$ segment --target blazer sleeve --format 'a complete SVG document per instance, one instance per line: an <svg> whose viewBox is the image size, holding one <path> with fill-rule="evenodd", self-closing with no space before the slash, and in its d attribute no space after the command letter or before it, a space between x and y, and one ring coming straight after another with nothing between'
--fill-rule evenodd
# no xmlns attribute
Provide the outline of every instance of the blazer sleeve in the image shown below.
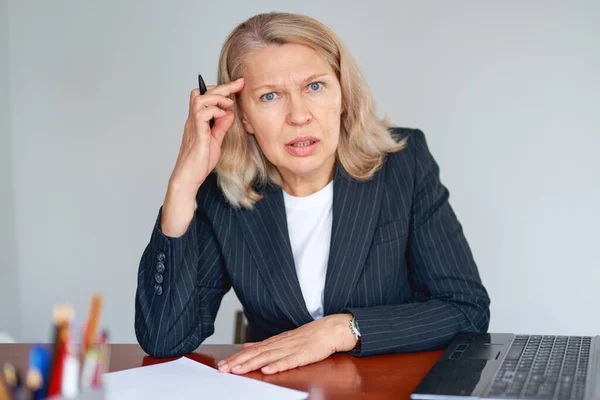
<svg viewBox="0 0 600 400"><path fill-rule="evenodd" d="M181 237L175 238L165 236L160 229L161 208L148 244L143 253L139 267L135 306L135 331L138 342L149 355L156 357L173 357L192 352L208 337L214 333L214 321L223 296L231 287L220 250L211 225L202 211L199 200L199 205L187 230Z"/></svg>
<svg viewBox="0 0 600 400"><path fill-rule="evenodd" d="M460 224L448 201L449 191L440 183L438 166L430 153L423 133L416 129L408 138L407 144L414 152L415 183L406 258L412 279L413 298L410 303L398 305L386 305L364 308L350 308L346 310L355 316L361 333L361 348L350 353L361 356L389 353L424 351L443 348L460 332L487 332L490 316L488 294L480 278L478 270Z"/></svg>

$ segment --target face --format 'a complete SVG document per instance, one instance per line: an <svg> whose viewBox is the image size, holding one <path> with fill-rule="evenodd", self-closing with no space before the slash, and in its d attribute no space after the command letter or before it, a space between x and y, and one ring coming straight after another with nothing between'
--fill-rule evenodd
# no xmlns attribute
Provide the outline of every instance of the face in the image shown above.
<svg viewBox="0 0 600 400"><path fill-rule="evenodd" d="M335 163L335 154L339 139L342 108L341 88L335 73L325 60L314 50L306 46L294 44L272 45L256 51L252 56L244 73L245 85L241 93L242 121L247 132L254 135L261 149L268 160L277 167L285 181L330 179Z"/></svg>

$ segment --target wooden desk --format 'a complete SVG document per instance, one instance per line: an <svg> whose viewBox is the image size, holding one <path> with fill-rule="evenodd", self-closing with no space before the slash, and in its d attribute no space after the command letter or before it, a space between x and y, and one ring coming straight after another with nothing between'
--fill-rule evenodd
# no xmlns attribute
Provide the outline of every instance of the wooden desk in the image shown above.
<svg viewBox="0 0 600 400"><path fill-rule="evenodd" d="M378 356L366 358L357 358L343 354L336 354L321 362L270 376L255 372L246 375L247 377L311 393L310 399L408 399L410 394L440 356L442 351L410 354ZM170 359L153 359L147 356L137 344L112 344L111 349L110 371L116 371L163 362ZM186 356L215 368L218 361L242 349L240 345L202 345L196 352ZM0 365L9 362L23 370L27 367L30 344L0 344Z"/></svg>

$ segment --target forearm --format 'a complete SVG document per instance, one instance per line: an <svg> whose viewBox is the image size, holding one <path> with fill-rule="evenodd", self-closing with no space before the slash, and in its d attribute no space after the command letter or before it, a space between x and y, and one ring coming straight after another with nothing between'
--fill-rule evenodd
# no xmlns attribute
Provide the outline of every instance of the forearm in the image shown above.
<svg viewBox="0 0 600 400"><path fill-rule="evenodd" d="M355 355L366 356L380 354L425 351L443 348L452 340L457 333L468 331L486 331L489 319L484 306L480 307L433 299L426 302L419 302L396 305L389 305L361 308L350 308L344 311L352 313L358 321L361 335L361 348L351 353ZM476 316L474 320L468 318L467 313Z"/></svg>
<svg viewBox="0 0 600 400"><path fill-rule="evenodd" d="M215 252L202 252L201 248L205 238L198 237L202 230L196 233L198 221L194 219L186 233L177 239L164 237L156 225L149 244L143 254L138 273L138 286L136 294L135 321L135 330L138 341L144 350L151 355L159 357L176 356L194 351L214 330L213 322L221 299L228 287L222 283L220 266L218 256ZM200 254L212 255L211 258L200 258Z"/></svg>
<svg viewBox="0 0 600 400"><path fill-rule="evenodd" d="M178 238L182 236L188 228L194 216L195 202L195 197L196 193L188 188L170 182L163 204L160 223L160 227L163 234L169 237Z"/></svg>

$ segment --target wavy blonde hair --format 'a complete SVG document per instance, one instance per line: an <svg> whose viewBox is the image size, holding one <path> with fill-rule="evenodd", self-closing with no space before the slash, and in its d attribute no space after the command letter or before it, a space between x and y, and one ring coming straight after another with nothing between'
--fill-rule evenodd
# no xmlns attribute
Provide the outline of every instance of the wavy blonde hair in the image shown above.
<svg viewBox="0 0 600 400"><path fill-rule="evenodd" d="M336 160L352 178L359 180L369 180L383 163L387 153L398 151L404 147L404 142L398 142L390 132L387 120L376 117L374 102L367 83L354 59L338 37L327 27L313 18L297 14L273 12L254 16L237 26L227 38L220 53L218 71L218 85L223 84L242 77L246 66L255 51L270 45L283 45L289 43L306 45L319 53L335 72L341 86L343 110L341 117L339 144L336 153ZM236 95L237 112L235 121L225 136L222 145L222 154L216 168L219 185L225 196L232 206L250 208L263 197L257 188L272 182L281 187L282 179L278 169L266 159L254 136L246 132L240 117L241 113L240 95Z"/></svg>

